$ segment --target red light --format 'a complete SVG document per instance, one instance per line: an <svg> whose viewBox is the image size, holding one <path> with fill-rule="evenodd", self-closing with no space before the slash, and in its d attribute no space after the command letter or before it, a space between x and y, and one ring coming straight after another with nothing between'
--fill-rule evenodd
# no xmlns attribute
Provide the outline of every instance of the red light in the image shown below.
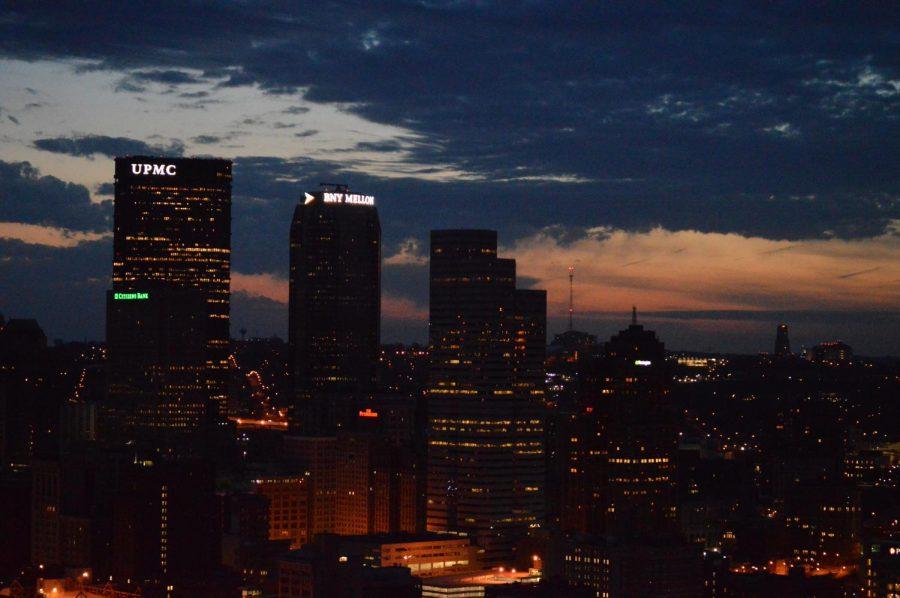
<svg viewBox="0 0 900 598"><path fill-rule="evenodd" d="M366 410L360 410L358 413L359 417L368 418L378 418L378 413L374 411L369 408L364 409Z"/></svg>
<svg viewBox="0 0 900 598"><path fill-rule="evenodd" d="M593 407L589 406L584 410L588 413L592 413L593 411Z"/></svg>

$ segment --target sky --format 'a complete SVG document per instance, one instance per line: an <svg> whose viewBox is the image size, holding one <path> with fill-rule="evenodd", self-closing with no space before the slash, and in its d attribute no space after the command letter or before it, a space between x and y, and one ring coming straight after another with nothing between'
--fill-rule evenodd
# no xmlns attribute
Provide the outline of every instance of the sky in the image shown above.
<svg viewBox="0 0 900 598"><path fill-rule="evenodd" d="M568 266L575 266L575 327L605 337L628 324L632 304L671 349L755 353L773 350L776 324L789 323L794 349L840 338L864 355L900 354L900 9L895 3L626 3L459 0L306 2L9 2L0 7L0 314L37 318L50 339L103 339L105 290L110 286L113 157L130 153L233 158L232 335L286 337L288 232L292 210L303 191L334 180L376 197L383 230L383 341L426 341L429 230L444 228L498 229L502 255L517 258L519 286L547 289L549 335L567 328Z"/></svg>

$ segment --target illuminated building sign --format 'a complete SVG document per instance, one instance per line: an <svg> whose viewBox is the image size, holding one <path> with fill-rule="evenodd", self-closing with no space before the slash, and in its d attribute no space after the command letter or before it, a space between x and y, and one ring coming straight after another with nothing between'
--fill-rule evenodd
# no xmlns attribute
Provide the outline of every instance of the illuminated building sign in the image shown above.
<svg viewBox="0 0 900 598"><path fill-rule="evenodd" d="M374 196L351 193L325 192L323 194L323 203L329 203L374 206Z"/></svg>
<svg viewBox="0 0 900 598"><path fill-rule="evenodd" d="M144 164L136 163L131 165L131 170L134 175L150 175L175 176L177 171L175 164Z"/></svg>
<svg viewBox="0 0 900 598"><path fill-rule="evenodd" d="M369 408L364 409L366 410L360 410L358 413L359 417L368 418L378 418L378 413L374 411Z"/></svg>
<svg viewBox="0 0 900 598"><path fill-rule="evenodd" d="M149 300L149 292L116 292L113 296L113 300Z"/></svg>
<svg viewBox="0 0 900 598"><path fill-rule="evenodd" d="M652 364L652 362L648 360L635 360L633 365L644 367L653 365Z"/></svg>

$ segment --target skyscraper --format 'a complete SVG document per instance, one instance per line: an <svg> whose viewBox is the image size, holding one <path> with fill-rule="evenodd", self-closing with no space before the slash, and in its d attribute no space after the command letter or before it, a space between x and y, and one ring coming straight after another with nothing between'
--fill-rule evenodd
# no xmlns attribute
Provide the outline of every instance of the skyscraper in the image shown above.
<svg viewBox="0 0 900 598"><path fill-rule="evenodd" d="M605 419L605 474L601 479L604 512L603 528L605 532L621 535L656 537L674 528L676 512L674 488L674 458L677 434L665 403L669 388L664 345L653 332L638 324L636 307L632 313L631 325L615 335L605 344L601 383L603 400L599 410Z"/></svg>
<svg viewBox="0 0 900 598"><path fill-rule="evenodd" d="M295 419L305 434L330 435L355 416L362 401L374 389L380 339L380 278L381 250L380 225L373 196L350 193L346 186L330 186L322 191L304 194L304 200L295 209L290 234L290 278L289 319L290 365L296 400Z"/></svg>
<svg viewBox="0 0 900 598"><path fill-rule="evenodd" d="M107 434L118 435L129 430L154 434L198 430L208 415L217 420L225 415L230 311L231 161L216 159L192 159L134 156L115 159L114 245L112 288L107 297L107 336L109 355L109 387L105 411Z"/></svg>
<svg viewBox="0 0 900 598"><path fill-rule="evenodd" d="M508 558L512 541L544 523L543 368L546 339L546 291L516 289L515 260L497 258L497 232L482 230L444 230L431 233L430 292L430 357L427 507L428 531L463 531L473 534L486 551L487 562Z"/></svg>
<svg viewBox="0 0 900 598"><path fill-rule="evenodd" d="M774 352L777 357L785 357L791 354L787 323L778 324L776 335L775 347Z"/></svg>

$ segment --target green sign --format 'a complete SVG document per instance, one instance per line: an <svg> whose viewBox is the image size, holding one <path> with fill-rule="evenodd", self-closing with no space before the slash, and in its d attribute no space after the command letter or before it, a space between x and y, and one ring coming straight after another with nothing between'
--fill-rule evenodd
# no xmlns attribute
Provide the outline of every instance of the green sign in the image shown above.
<svg viewBox="0 0 900 598"><path fill-rule="evenodd" d="M136 292L122 293L118 292L113 295L114 300L145 300L149 299L149 292Z"/></svg>

